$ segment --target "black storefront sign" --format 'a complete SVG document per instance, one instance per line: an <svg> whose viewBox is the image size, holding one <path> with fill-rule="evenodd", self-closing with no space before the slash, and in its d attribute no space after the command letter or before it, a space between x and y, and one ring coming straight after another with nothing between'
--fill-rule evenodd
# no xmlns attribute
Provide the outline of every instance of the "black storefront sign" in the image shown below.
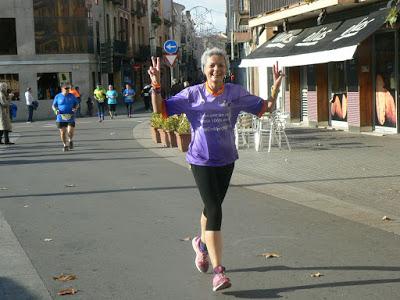
<svg viewBox="0 0 400 300"><path fill-rule="evenodd" d="M244 59L243 62L249 66L257 66L257 62L251 62L251 60L270 58L275 58L284 61L286 57L334 50L339 49L344 49L347 47L356 46L380 28L385 23L389 10L383 9L369 14L369 15L323 25L280 33L271 40L263 44ZM338 61L338 57L334 58L327 55L324 62L334 61ZM298 64L290 64L293 65L303 65L312 64L312 61L298 61Z"/></svg>

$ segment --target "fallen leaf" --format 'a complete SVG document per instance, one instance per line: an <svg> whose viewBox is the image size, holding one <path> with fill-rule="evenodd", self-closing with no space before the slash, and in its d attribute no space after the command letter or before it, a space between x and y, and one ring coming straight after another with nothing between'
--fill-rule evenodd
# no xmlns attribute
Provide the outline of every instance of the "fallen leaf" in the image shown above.
<svg viewBox="0 0 400 300"><path fill-rule="evenodd" d="M279 254L271 252L265 252L267 253L263 253L257 256L262 256L266 258L266 259L273 258L279 258L280 256Z"/></svg>
<svg viewBox="0 0 400 300"><path fill-rule="evenodd" d="M53 240L50 238L45 238L44 240L45 242L49 242Z"/></svg>
<svg viewBox="0 0 400 300"><path fill-rule="evenodd" d="M77 185L73 184L67 184L63 186L67 187L74 187Z"/></svg>
<svg viewBox="0 0 400 300"><path fill-rule="evenodd" d="M61 290L57 293L59 296L69 295L73 295L77 293L79 291L76 289L72 288L69 288Z"/></svg>
<svg viewBox="0 0 400 300"><path fill-rule="evenodd" d="M26 208L30 206L29 205L25 205L22 207Z"/></svg>
<svg viewBox="0 0 400 300"><path fill-rule="evenodd" d="M311 277L320 277L325 276L319 272L311 274Z"/></svg>
<svg viewBox="0 0 400 300"><path fill-rule="evenodd" d="M8 188L6 187L0 187L0 190L5 191L3 190L8 190Z"/></svg>
<svg viewBox="0 0 400 300"><path fill-rule="evenodd" d="M65 281L63 282L68 281L74 280L78 277L76 275L70 274L60 274L62 275L54 276L53 275L53 279L56 280L61 281Z"/></svg>
<svg viewBox="0 0 400 300"><path fill-rule="evenodd" d="M390 221L393 219L389 218L391 217L385 216L381 219L384 221Z"/></svg>
<svg viewBox="0 0 400 300"><path fill-rule="evenodd" d="M189 236L187 237L186 237L182 239L179 240L181 241L190 241L193 239Z"/></svg>

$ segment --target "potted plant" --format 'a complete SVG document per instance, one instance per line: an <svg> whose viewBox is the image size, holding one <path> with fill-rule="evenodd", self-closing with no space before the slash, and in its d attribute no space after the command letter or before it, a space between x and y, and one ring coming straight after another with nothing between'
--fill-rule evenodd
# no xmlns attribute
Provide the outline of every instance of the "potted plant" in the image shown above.
<svg viewBox="0 0 400 300"><path fill-rule="evenodd" d="M177 143L178 149L183 152L186 152L191 141L191 133L190 124L185 114L181 114L179 117L179 120L177 128L175 132Z"/></svg>
<svg viewBox="0 0 400 300"><path fill-rule="evenodd" d="M161 128L162 122L162 118L161 114L157 113L152 113L150 121L150 127L152 139L155 143L161 143L161 138L158 129Z"/></svg>
<svg viewBox="0 0 400 300"><path fill-rule="evenodd" d="M166 141L165 145L168 147L177 147L177 143L175 133L175 131L178 125L179 119L179 117L175 115L173 116L171 116L164 120L163 124L163 128L165 132L166 136Z"/></svg>

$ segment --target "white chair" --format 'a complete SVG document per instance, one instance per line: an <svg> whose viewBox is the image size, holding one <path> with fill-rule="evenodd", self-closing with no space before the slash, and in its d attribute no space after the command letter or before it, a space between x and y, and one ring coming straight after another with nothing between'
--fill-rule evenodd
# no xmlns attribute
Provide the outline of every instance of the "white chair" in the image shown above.
<svg viewBox="0 0 400 300"><path fill-rule="evenodd" d="M263 140L269 135L268 151L270 153L273 141L275 141L280 149L282 148L282 135L288 147L289 151L291 151L291 149L287 136L285 132L286 125L286 121L288 117L288 113L283 113L279 111L276 111L270 114L267 114L258 119L257 132L255 135L255 145L256 151L261 151L263 148Z"/></svg>
<svg viewBox="0 0 400 300"><path fill-rule="evenodd" d="M250 136L254 135L255 134L257 130L256 125L256 118L254 115L247 113L241 113L238 117L235 127L235 140L236 148L239 149L241 145L240 140L242 140L242 142L243 146L247 145L247 148L250 148Z"/></svg>

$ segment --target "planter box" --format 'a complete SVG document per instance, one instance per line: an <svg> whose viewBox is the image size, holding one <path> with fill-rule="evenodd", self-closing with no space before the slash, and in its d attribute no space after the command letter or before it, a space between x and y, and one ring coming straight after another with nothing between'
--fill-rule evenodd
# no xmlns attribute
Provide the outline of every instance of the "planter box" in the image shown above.
<svg viewBox="0 0 400 300"><path fill-rule="evenodd" d="M161 139L160 134L157 128L151 127L150 128L151 134L153 142L156 143L161 143Z"/></svg>
<svg viewBox="0 0 400 300"><path fill-rule="evenodd" d="M162 129L158 129L160 136L161 140L161 144L166 147L170 147L170 140L167 134L167 132L166 132Z"/></svg>
<svg viewBox="0 0 400 300"><path fill-rule="evenodd" d="M176 132L171 131L167 131L166 133L170 143L170 147L177 147L177 139L175 133Z"/></svg>
<svg viewBox="0 0 400 300"><path fill-rule="evenodd" d="M186 152L191 141L191 135L190 133L184 134L180 134L176 132L175 132L177 144L178 149L183 152Z"/></svg>

